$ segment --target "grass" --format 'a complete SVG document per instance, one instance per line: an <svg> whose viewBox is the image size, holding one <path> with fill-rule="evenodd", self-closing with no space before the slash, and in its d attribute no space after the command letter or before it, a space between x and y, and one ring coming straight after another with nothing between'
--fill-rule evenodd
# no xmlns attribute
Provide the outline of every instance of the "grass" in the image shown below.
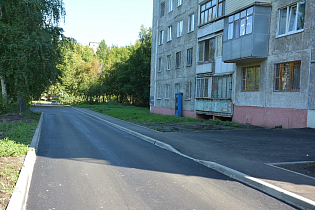
<svg viewBox="0 0 315 210"><path fill-rule="evenodd" d="M0 132L1 136L0 145L0 157L2 157L24 155L27 153L29 145L35 130L37 126L38 122L36 121L29 123L25 123L21 121L17 123L15 122L4 122L0 123Z"/></svg>
<svg viewBox="0 0 315 210"><path fill-rule="evenodd" d="M151 114L149 108L138 107L120 104L118 103L108 102L106 103L100 103L96 105L92 105L84 103L75 106L80 108L84 108L114 117L123 120L132 122L136 122L140 123L145 122L161 122L165 123L172 122L203 122L207 123L208 122L202 119L189 118L163 115Z"/></svg>

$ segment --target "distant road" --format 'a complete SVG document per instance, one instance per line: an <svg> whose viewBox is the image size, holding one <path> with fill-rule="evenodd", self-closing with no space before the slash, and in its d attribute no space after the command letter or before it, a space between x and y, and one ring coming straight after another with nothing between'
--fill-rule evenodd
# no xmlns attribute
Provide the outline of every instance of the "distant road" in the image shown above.
<svg viewBox="0 0 315 210"><path fill-rule="evenodd" d="M41 137L27 204L27 210L46 210L50 209L63 210L128 209L218 209L224 210L231 209L278 209L295 209L290 206L260 192L244 185L202 165L125 133L95 119L74 110L70 107L55 106L39 106L31 108L36 111L44 111L44 116Z"/></svg>

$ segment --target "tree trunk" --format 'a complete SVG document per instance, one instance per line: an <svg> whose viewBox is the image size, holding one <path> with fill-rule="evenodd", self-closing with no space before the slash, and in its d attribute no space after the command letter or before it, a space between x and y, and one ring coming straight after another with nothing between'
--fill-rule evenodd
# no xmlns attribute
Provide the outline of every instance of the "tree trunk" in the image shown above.
<svg viewBox="0 0 315 210"><path fill-rule="evenodd" d="M6 84L5 80L3 76L0 76L1 82L2 92L2 96L4 100L4 102L5 108L6 108L8 104L7 99L7 93Z"/></svg>

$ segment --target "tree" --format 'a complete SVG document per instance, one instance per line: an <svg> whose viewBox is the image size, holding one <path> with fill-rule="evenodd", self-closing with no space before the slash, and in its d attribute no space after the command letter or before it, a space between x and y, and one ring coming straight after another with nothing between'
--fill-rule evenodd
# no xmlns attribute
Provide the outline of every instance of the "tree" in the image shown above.
<svg viewBox="0 0 315 210"><path fill-rule="evenodd" d="M65 14L65 12L62 0L0 0L0 76L2 85L3 97L8 96L12 98L19 95L24 98L29 99L33 97L38 98L43 91L49 86L55 82L60 72L55 65L61 62L61 55L58 45L62 36L63 30L58 27L58 23Z"/></svg>

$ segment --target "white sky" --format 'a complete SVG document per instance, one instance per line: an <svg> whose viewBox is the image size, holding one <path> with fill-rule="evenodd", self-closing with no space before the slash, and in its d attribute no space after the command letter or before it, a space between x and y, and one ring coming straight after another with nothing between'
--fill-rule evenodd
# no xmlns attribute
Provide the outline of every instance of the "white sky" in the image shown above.
<svg viewBox="0 0 315 210"><path fill-rule="evenodd" d="M153 0L77 0L63 0L64 2L66 11L65 24L62 22L61 26L64 30L64 35L76 39L80 44L87 45L91 42L99 42L104 39L107 45L111 46L113 44L120 46L124 46L134 44L137 39L142 24L148 28L152 26L152 20Z"/></svg>

